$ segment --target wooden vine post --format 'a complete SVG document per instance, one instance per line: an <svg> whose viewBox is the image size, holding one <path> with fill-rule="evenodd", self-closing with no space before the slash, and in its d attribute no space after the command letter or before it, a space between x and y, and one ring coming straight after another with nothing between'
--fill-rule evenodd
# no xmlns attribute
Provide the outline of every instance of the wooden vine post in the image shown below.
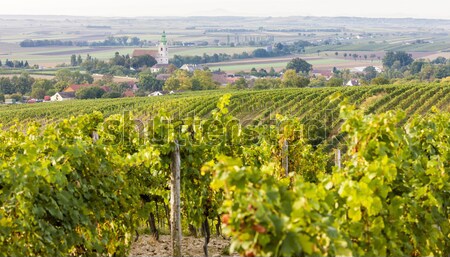
<svg viewBox="0 0 450 257"><path fill-rule="evenodd" d="M341 150L339 149L337 149L335 153L335 165L339 168L337 169L341 169Z"/></svg>
<svg viewBox="0 0 450 257"><path fill-rule="evenodd" d="M180 151L178 141L175 140L175 144L174 149L172 153L171 174L171 195L170 199L171 211L170 217L171 229L172 251L172 256L181 257L181 242L182 232L181 228L180 195L180 167L181 163L180 158Z"/></svg>
<svg viewBox="0 0 450 257"><path fill-rule="evenodd" d="M286 178L289 174L289 158L288 144L287 140L284 140L282 148L282 166L285 172L285 174Z"/></svg>

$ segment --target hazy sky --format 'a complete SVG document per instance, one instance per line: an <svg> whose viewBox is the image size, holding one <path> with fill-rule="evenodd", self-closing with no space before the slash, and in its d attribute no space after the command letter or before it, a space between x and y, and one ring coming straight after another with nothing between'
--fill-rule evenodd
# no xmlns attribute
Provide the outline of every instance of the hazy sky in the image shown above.
<svg viewBox="0 0 450 257"><path fill-rule="evenodd" d="M122 0L3 0L0 3L0 14L74 15L89 16L185 16L202 15L214 16L229 15L258 16L291 16L295 15L304 16L349 16L372 17L403 17L426 18L437 18L450 19L450 0L430 0L426 1L410 0L284 0L164 0L134 0L128 1Z"/></svg>

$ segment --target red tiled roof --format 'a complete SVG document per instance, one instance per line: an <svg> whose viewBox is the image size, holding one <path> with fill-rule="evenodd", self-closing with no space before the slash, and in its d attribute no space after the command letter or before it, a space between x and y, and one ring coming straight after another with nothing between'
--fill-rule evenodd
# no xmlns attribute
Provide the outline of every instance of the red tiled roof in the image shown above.
<svg viewBox="0 0 450 257"><path fill-rule="evenodd" d="M100 88L104 90L106 92L110 92L111 90L112 89L108 86L101 86Z"/></svg>
<svg viewBox="0 0 450 257"><path fill-rule="evenodd" d="M71 85L62 91L65 92L75 92L79 90L79 89L83 87L88 87L93 85L87 84L74 84L72 85Z"/></svg>
<svg viewBox="0 0 450 257"><path fill-rule="evenodd" d="M137 57L147 55L149 55L155 58L158 57L158 51L156 50L140 49L135 49L132 54L132 57Z"/></svg>
<svg viewBox="0 0 450 257"><path fill-rule="evenodd" d="M135 96L133 92L134 91L128 90L126 90L123 94L124 97L134 97Z"/></svg>

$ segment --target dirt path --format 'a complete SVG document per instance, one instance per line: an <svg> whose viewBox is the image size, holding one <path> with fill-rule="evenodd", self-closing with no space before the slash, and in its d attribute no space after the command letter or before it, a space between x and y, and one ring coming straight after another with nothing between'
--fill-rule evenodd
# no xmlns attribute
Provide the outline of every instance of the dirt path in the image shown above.
<svg viewBox="0 0 450 257"><path fill-rule="evenodd" d="M141 235L138 241L132 244L130 256L171 256L170 236L166 235L161 236L159 242L155 241L148 235ZM183 256L204 256L203 249L203 238L187 237L183 237L182 242L182 252ZM229 245L229 241L222 238L216 237L212 237L208 246L209 256L224 256L223 252Z"/></svg>

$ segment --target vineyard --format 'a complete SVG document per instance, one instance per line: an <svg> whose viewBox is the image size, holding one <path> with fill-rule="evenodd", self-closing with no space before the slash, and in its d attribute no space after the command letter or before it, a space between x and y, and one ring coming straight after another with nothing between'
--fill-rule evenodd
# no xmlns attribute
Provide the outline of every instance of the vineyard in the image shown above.
<svg viewBox="0 0 450 257"><path fill-rule="evenodd" d="M0 108L1 122L6 125L17 119L23 122L34 121L43 121L47 123L60 120L74 115L87 114L98 111L107 116L132 111L136 118L144 120L152 117L162 109L175 118L199 117L204 118L209 117L220 97L227 93L231 94L230 113L235 117L248 123L257 124L262 124L274 118L276 113L299 118L304 122L317 117L325 118L325 114L336 119L339 114L338 102L330 103L328 97L339 91L352 104L364 108L365 113L377 113L389 110L405 110L408 116L415 114L425 114L433 105L442 110L448 110L450 105L449 84L442 84L437 83L422 85L404 85L332 88L277 89L273 90L249 91L228 91L224 90L212 91L190 92L159 97L149 97L122 99L104 99L48 103L36 105L4 106Z"/></svg>
<svg viewBox="0 0 450 257"><path fill-rule="evenodd" d="M111 100L79 101L1 107L0 154L0 256L127 255L139 227L148 222L151 235L157 240L160 233L175 228L170 217L173 170L178 166L181 173L180 184L181 229L184 234L202 234L205 238L204 251L206 256L211 233L223 234L231 237L230 251L247 256L310 256L314 255L377 256L446 256L450 254L450 161L449 84L366 87L285 89L258 91L214 91L155 97ZM334 163L334 151L341 150L343 158Z"/></svg>

